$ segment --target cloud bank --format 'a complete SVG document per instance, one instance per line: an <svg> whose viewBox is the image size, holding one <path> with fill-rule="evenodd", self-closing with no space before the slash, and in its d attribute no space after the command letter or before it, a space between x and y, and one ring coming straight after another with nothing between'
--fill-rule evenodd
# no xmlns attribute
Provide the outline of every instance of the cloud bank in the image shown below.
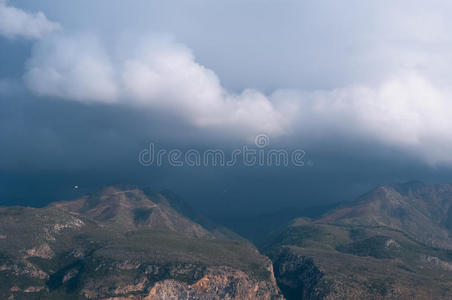
<svg viewBox="0 0 452 300"><path fill-rule="evenodd" d="M124 51L112 51L113 47L107 47L100 39L93 36L55 37L38 42L28 63L25 78L28 87L36 94L89 103L94 102L121 105L129 105L137 108L161 111L182 119L197 127L230 130L249 137L261 132L276 136L292 134L306 138L320 136L334 137L339 135L366 140L373 140L418 156L432 164L442 161L452 162L452 120L449 113L452 109L450 94L436 86L414 70L402 70L383 80L374 86L354 85L332 90L307 91L297 90L278 90L268 96L252 88L237 94L229 92L222 86L218 77L213 71L197 63L192 53L186 46L166 40L143 39L127 45L135 45Z"/></svg>
<svg viewBox="0 0 452 300"><path fill-rule="evenodd" d="M365 142L375 142L404 152L422 159L432 165L442 162L452 163L452 135L452 120L451 116L452 104L450 91L440 89L416 72L410 71L400 71L374 87L360 85L350 86L329 91L304 92L295 90L289 91L277 91L272 97L295 103L300 111L295 125L302 136L313 136L317 135L329 138L352 138Z"/></svg>
<svg viewBox="0 0 452 300"><path fill-rule="evenodd" d="M142 39L133 43L134 47L115 55L95 36L80 36L78 37L55 37L41 41L34 48L33 55L27 63L27 70L24 78L28 87L38 95L55 97L89 103L94 102L129 105L139 108L158 110L185 119L193 125L200 127L227 128L243 131L247 134L258 132L280 135L286 131L289 123L283 113L284 107L280 107L273 103L263 94L255 90L246 90L239 94L230 93L220 84L220 80L214 72L197 63L191 51L183 45L166 40Z"/></svg>
<svg viewBox="0 0 452 300"><path fill-rule="evenodd" d="M7 4L6 0L2 0L0 3L0 35L10 38L21 37L31 39L39 39L50 33L60 29L60 25L55 22L49 21L42 12L30 13L14 7Z"/></svg>
<svg viewBox="0 0 452 300"><path fill-rule="evenodd" d="M394 30L385 30L366 37L369 42L377 44L379 48L367 50L357 56L357 60L370 55L370 61L379 65L386 61L393 69L369 83L357 83L331 89L307 90L298 89L292 90L278 89L271 93L265 93L255 89L244 89L240 92L233 92L224 87L216 73L198 62L190 48L171 39L143 36L133 40L110 42L95 34L48 34L58 28L58 24L50 21L41 13L33 14L8 6L3 2L0 6L0 14L5 16L0 23L0 32L7 37L21 36L39 39L33 47L32 56L27 60L24 78L27 87L36 95L90 104L101 103L106 105L129 106L139 110L158 112L186 122L192 126L220 132L229 132L245 138L250 138L259 133L305 139L323 137L331 140L343 136L358 141L369 141L387 146L422 159L431 164L452 163L452 122L450 116L452 110L451 93L442 75L448 73L442 62L450 62L449 56L438 50L431 54L431 45L448 45L447 25L433 13L424 17L426 26L420 26L410 18L394 18ZM377 10L376 15L384 13Z"/></svg>

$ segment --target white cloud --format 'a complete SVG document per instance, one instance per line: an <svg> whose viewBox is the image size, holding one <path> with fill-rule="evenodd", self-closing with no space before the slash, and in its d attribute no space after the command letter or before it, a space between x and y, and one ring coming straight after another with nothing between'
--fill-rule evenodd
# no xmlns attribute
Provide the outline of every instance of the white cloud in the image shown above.
<svg viewBox="0 0 452 300"><path fill-rule="evenodd" d="M161 41L143 41L134 43L130 50L121 56L109 54L98 40L92 37L54 38L38 42L27 65L27 71L24 77L28 87L37 94L84 102L100 102L126 104L170 113L191 122L194 126L226 129L251 134L258 132L266 132L270 134L282 134L287 124L282 115L266 96L257 91L247 90L240 94L229 93L222 87L218 78L214 72L197 63L189 49L182 45Z"/></svg>
<svg viewBox="0 0 452 300"><path fill-rule="evenodd" d="M325 136L332 139L336 136L351 137L361 141L371 141L386 145L418 157L431 164L436 164L442 162L452 163L452 119L450 115L452 108L451 93L447 90L443 90L435 86L416 72L408 71L401 71L374 87L360 85L347 87L326 91L309 92L291 91L278 91L271 97L278 99L290 99L299 109L299 117L295 125L298 131L304 136Z"/></svg>
<svg viewBox="0 0 452 300"><path fill-rule="evenodd" d="M105 102L113 102L117 101L118 87L114 79L115 75L110 59L103 46L94 36L82 36L77 38L54 37L43 40L36 44L33 50L33 55L27 63L27 72L24 77L27 84L30 89L39 95L51 96L75 100L83 102L92 102L96 101Z"/></svg>
<svg viewBox="0 0 452 300"><path fill-rule="evenodd" d="M237 94L226 91L213 71L197 63L191 51L185 46L166 41L146 40L129 44L128 50L113 54L95 37L60 37L38 42L28 63L25 78L28 87L37 94L84 102L114 103L168 113L186 120L196 127L232 131L245 137L264 132L272 135L299 134L306 138L321 136L332 138L340 135L382 143L420 157L432 164L442 161L452 162L452 120L448 114L452 109L450 93L436 86L416 71L408 70L397 72L377 85L354 85L332 90L308 91L293 90L289 91L279 90L268 96L258 91L249 89Z"/></svg>
<svg viewBox="0 0 452 300"><path fill-rule="evenodd" d="M59 24L48 20L42 12L30 13L14 7L7 5L6 1L0 1L0 35L10 38L19 37L34 39L38 39L56 30L61 29Z"/></svg>

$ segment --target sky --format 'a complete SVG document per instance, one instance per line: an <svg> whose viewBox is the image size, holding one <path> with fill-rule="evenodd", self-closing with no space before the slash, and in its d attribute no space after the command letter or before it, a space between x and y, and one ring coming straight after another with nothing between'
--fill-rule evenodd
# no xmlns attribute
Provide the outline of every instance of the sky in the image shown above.
<svg viewBox="0 0 452 300"><path fill-rule="evenodd" d="M75 196L72 186L78 184L84 193L104 184L123 181L175 190L195 205L213 213L225 211L266 211L289 205L302 206L349 200L377 184L417 179L432 182L450 182L452 178L452 98L450 69L452 65L451 3L447 1L363 1L281 1L255 0L131 1L105 0L92 1L0 0L0 203L37 205ZM145 167L138 163L138 153L152 142L165 149L222 149L226 151L252 144L259 133L268 136L271 146L280 149L304 149L306 163L304 167L222 167L177 168L169 166Z"/></svg>

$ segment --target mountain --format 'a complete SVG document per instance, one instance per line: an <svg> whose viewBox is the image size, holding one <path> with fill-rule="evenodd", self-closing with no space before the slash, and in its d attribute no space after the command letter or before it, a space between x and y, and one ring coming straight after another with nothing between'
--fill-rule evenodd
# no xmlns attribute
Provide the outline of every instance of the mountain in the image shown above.
<svg viewBox="0 0 452 300"><path fill-rule="evenodd" d="M269 237L262 249L272 259L278 284L287 299L452 299L452 258L451 225L452 186L447 184L431 185L415 182L409 183L380 186L352 202L344 204L314 219L302 218L294 218L290 224Z"/></svg>
<svg viewBox="0 0 452 300"><path fill-rule="evenodd" d="M318 220L319 222L370 226L384 226L403 231L408 234L413 238L421 241L431 246L452 249L452 241L449 235L452 228L452 185L448 184L434 185L429 185L418 182L410 182L405 184L381 186L364 195L356 201L337 209Z"/></svg>
<svg viewBox="0 0 452 300"><path fill-rule="evenodd" d="M250 243L231 231L214 223L169 191L157 192L132 186L112 186L74 200L57 202L43 208L21 207L0 207L0 299L7 299L294 299L452 299L452 211L452 184L430 185L419 182L379 186L352 202L312 209L311 218L305 217L308 213L289 209L241 221L240 225L251 224L247 231L259 238L261 253Z"/></svg>
<svg viewBox="0 0 452 300"><path fill-rule="evenodd" d="M174 208L175 200L166 198L164 194L145 191L133 186L113 186L75 200L58 202L43 208L19 207L0 207L0 299L7 299L224 299L282 299L274 278L271 261L259 253L253 245L204 219L204 224L209 224L208 228L189 218L189 212L202 218L179 199Z"/></svg>
<svg viewBox="0 0 452 300"><path fill-rule="evenodd" d="M53 207L73 213L73 214L83 216L89 219L109 226L123 232L141 229L176 232L192 237L201 238L212 238L215 236L206 229L182 215L170 206L169 202L160 193L154 193L152 199L141 190L133 186L126 186L121 189L114 187L107 187L97 193L88 195L76 200L60 202L50 205Z"/></svg>

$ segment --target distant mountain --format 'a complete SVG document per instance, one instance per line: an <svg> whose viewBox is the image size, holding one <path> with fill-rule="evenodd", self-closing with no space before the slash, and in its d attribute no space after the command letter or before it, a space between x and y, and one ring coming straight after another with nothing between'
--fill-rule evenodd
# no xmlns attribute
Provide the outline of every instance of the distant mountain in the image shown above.
<svg viewBox="0 0 452 300"><path fill-rule="evenodd" d="M179 200L169 199L163 194L137 188L133 186L113 186L72 201L58 202L43 208L17 207L0 207L0 299L216 299L282 299L275 281L270 260L258 252L254 246L226 230L213 224ZM210 226L204 226L189 218L191 213Z"/></svg>
<svg viewBox="0 0 452 300"><path fill-rule="evenodd" d="M364 195L354 202L347 203L315 219L301 218L294 219L289 226L270 236L263 249L273 260L275 273L279 286L288 299L452 299L452 258L451 225L452 186L447 184L439 185L429 185L418 182L381 186Z"/></svg>
<svg viewBox="0 0 452 300"><path fill-rule="evenodd" d="M402 231L410 236L431 246L452 249L452 241L450 234L452 227L452 185L448 184L434 185L429 185L418 182L409 182L404 184L381 186L364 195L356 201L339 208L323 216L316 222L372 226L382 226Z"/></svg>

